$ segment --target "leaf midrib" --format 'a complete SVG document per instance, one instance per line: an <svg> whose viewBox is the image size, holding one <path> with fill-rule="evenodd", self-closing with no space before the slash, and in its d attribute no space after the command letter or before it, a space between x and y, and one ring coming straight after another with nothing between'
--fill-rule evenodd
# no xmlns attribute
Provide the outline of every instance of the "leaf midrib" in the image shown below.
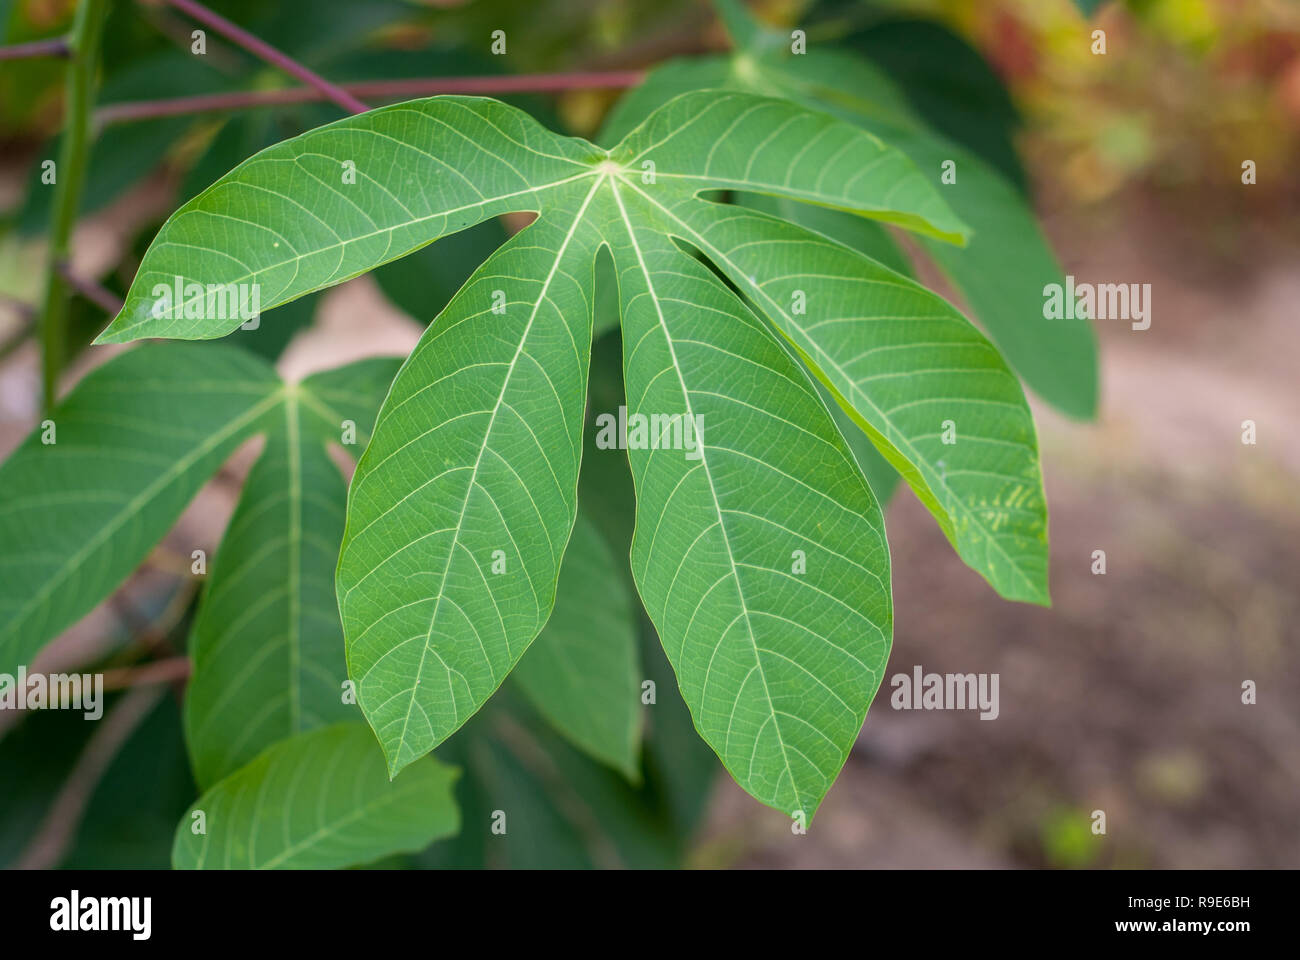
<svg viewBox="0 0 1300 960"><path fill-rule="evenodd" d="M750 640L771 719L776 729L784 763L796 804L801 803L801 796L789 759L776 710L768 685L741 580L709 467L707 449L702 440L698 440L700 457L724 544L727 550L727 558L745 619L747 636ZM684 381L671 336L665 323L659 298L635 235L635 231L620 196L616 182L611 179L611 190L626 228L655 310L682 393L687 416L694 417L689 392ZM773 803L779 802L779 777L772 798ZM642 192L633 184L629 184L638 193ZM733 703L732 720L737 705ZM620 176L619 181L629 183Z"/></svg>
<svg viewBox="0 0 1300 960"><path fill-rule="evenodd" d="M291 733L300 732L302 727L301 706L301 657L300 590L302 534L302 460L300 444L300 412L297 387L288 387L285 392L286 441L288 446L289 488L289 521L287 561L288 572L287 643L289 658L289 708Z"/></svg>
<svg viewBox="0 0 1300 960"><path fill-rule="evenodd" d="M422 647L420 660L415 673L416 683L411 685L407 711L394 753L397 758L405 746L410 717L415 704L417 687L432 643L431 638L446 591L447 579L463 527L469 501L472 496L484 455L488 447L496 418L501 408L512 377L534 323L571 241L582 222L589 204L607 175L593 172L589 172L579 176L594 177L595 181L584 199L559 248L535 301L527 323L520 336L518 345L502 381L502 386L485 430L453 533L438 591ZM490 658L484 649L484 656L495 686L496 674Z"/></svg>

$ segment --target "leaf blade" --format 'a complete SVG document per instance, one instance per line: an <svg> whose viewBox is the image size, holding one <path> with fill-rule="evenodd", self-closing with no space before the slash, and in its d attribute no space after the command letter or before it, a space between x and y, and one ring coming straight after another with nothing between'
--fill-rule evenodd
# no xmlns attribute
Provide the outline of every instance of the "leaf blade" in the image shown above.
<svg viewBox="0 0 1300 960"><path fill-rule="evenodd" d="M344 723L307 732L276 744L204 793L177 825L171 861L176 869L329 869L374 861L388 854L420 850L431 841L459 830L459 814L450 791L459 771L428 757L397 781L389 781L371 735L362 725ZM195 812L204 814L206 833L194 834Z"/></svg>
<svg viewBox="0 0 1300 960"><path fill-rule="evenodd" d="M1018 382L994 348L961 314L932 292L833 241L766 215L659 192L658 197L632 186L668 220L667 226L701 248L790 342L931 511L960 555L1006 598L1049 604L1047 581L1047 517L1033 419ZM944 434L951 423L951 444Z"/></svg>
<svg viewBox="0 0 1300 960"><path fill-rule="evenodd" d="M338 574L338 592L348 645L349 674L357 681L359 702L378 734L394 773L447 737L495 691L551 613L560 561L575 515L581 427L591 335L591 273L595 247L582 218L600 181L593 176L571 199L577 214L540 218L490 257L432 325L399 373L353 481ZM423 520L423 532L413 537L399 508ZM428 479L428 463L441 463L441 472ZM499 557L506 572L488 575ZM503 313L491 311L501 293Z"/></svg>
<svg viewBox="0 0 1300 960"><path fill-rule="evenodd" d="M447 96L393 105L321 127L261 151L180 208L159 231L132 284L122 310L96 342L117 343L148 337L207 339L225 335L246 320L184 288L192 282L233 294L240 285L258 285L260 306L265 310L360 274L499 213L529 207L540 193L589 174L590 146L549 132L523 113L491 99ZM181 301L152 292L176 285L182 284ZM409 174L411 168L425 172L437 189ZM354 183L344 181L349 160L354 166Z"/></svg>
<svg viewBox="0 0 1300 960"><path fill-rule="evenodd" d="M679 95L654 112L610 153L613 160L639 173L647 163L654 165L644 174L702 188L746 190L849 211L902 226L952 243L964 243L968 231L924 175L901 153L862 128L784 100L738 92L700 91ZM701 123L719 127L706 136L690 136L701 131Z"/></svg>
<svg viewBox="0 0 1300 960"><path fill-rule="evenodd" d="M677 451L629 449L637 492L637 530L633 546L633 574L700 732L739 784L763 803L811 818L845 759L883 675L892 629L887 550L879 508L806 376L754 318L700 266L673 246L637 193L614 188L626 239L608 234L623 285L625 363L629 410L711 416L696 468ZM805 571L786 573L778 567L796 558L801 549L810 563ZM714 647L692 633L701 614ZM709 370L720 388L708 391L701 382ZM694 304L701 316L685 316L681 304ZM671 552L656 564L655 549ZM690 576L678 578L690 558ZM818 693L807 694L809 677ZM704 556L691 556L703 542Z"/></svg>
<svg viewBox="0 0 1300 960"><path fill-rule="evenodd" d="M26 662L45 642L87 612L127 576L161 538L194 495L239 444L253 434L280 402L280 381L265 363L236 348L222 347L201 355L182 345L153 345L123 354L88 375L52 415L55 443L43 445L39 429L0 467L0 514L8 546L0 563L0 667Z"/></svg>

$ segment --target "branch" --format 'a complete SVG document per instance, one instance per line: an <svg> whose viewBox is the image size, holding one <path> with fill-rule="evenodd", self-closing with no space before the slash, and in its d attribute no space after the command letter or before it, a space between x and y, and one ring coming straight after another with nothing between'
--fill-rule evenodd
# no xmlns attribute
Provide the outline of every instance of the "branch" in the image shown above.
<svg viewBox="0 0 1300 960"><path fill-rule="evenodd" d="M52 869L63 859L83 818L92 794L120 750L163 695L163 689L142 688L129 692L103 717L55 799L46 817L16 865L18 869Z"/></svg>
<svg viewBox="0 0 1300 960"><path fill-rule="evenodd" d="M613 72L420 78L347 84L342 88L348 93L363 97L382 99L402 99L439 94L501 94L526 92L545 93L577 89L619 89L638 85L644 76L641 71L613 71ZM103 125L169 116L319 101L327 97L309 86L276 90L247 91L158 100L123 102L104 106L96 114L97 123Z"/></svg>
<svg viewBox="0 0 1300 960"><path fill-rule="evenodd" d="M44 57L69 57L71 53L71 48L66 38L62 37L53 38L6 46L0 46L0 61Z"/></svg>
<svg viewBox="0 0 1300 960"><path fill-rule="evenodd" d="M266 62L288 73L321 93L322 97L331 101L350 113L363 113L370 109L367 105L343 89L330 82L275 48L194 0L166 0L172 5L194 19L212 28L234 43Z"/></svg>

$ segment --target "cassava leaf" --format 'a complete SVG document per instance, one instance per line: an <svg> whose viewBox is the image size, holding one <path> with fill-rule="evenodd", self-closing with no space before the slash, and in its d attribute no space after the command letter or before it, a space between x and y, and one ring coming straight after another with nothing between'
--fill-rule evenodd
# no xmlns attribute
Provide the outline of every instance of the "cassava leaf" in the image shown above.
<svg viewBox="0 0 1300 960"><path fill-rule="evenodd" d="M561 570L556 603L551 619L512 674L528 698L556 729L592 757L620 771L629 781L639 782L638 743L640 728L639 672L637 668L637 623L634 603L612 553L590 521L579 512Z"/></svg>
<svg viewBox="0 0 1300 960"><path fill-rule="evenodd" d="M695 249L752 300L758 278L728 269L747 254L711 231L735 212L695 195L729 189L841 210L959 242L966 231L928 179L872 134L796 104L742 93L702 92L671 101L611 152L548 133L526 117L491 101L444 97L386 108L324 127L260 153L180 210L162 229L105 340L154 335L214 338L238 322L183 309L153 309L150 285L169 277L202 284L262 283L264 308L355 275L498 212L535 209L539 217L489 257L434 321L393 382L351 486L337 584L350 675L394 774L446 739L492 695L547 622L574 520L598 253L610 250L621 304L628 415L677 419L679 449L628 445L638 500L632 571L699 730L741 785L766 803L811 817L845 759L882 676L893 623L881 511L823 400L790 348L684 246ZM807 278L828 278L838 303L855 270L862 316L887 316L898 302L915 313L924 290L837 243L790 225ZM337 173L348 158L356 163L356 183L341 185ZM982 424L991 436L1017 425L1006 418ZM687 210L718 219L706 229L682 215ZM684 422L699 426L694 444L682 441ZM759 305L790 343L797 336ZM899 455L914 484L922 468Z"/></svg>
<svg viewBox="0 0 1300 960"><path fill-rule="evenodd" d="M394 360L373 358L321 374L286 389L279 413L268 425L265 448L244 483L239 503L216 554L189 646L194 665L185 703L186 737L197 781L206 788L245 764L270 745L293 734L356 716L341 698L346 668L333 579L344 523L345 483L325 447L341 438L345 420L354 422L362 445L398 363Z"/></svg>
<svg viewBox="0 0 1300 960"><path fill-rule="evenodd" d="M304 437L299 400L292 397L281 407L281 422L268 432L265 449L247 477L237 509L212 563L209 582L189 646L194 668L185 703L186 737L197 781L205 788L247 763L267 746L294 733L349 717L339 691L346 676L330 579L342 526L343 479L315 437Z"/></svg>
<svg viewBox="0 0 1300 960"><path fill-rule="evenodd" d="M32 657L43 644L90 610L135 569L198 491L239 444L262 427L281 402L281 383L269 365L243 351L225 345L205 352L188 345L163 344L129 351L90 373L50 416L51 427L40 426L0 468L0 521L5 547L0 556L0 672L9 672Z"/></svg>
<svg viewBox="0 0 1300 960"><path fill-rule="evenodd" d="M460 821L451 790L459 771L430 757L420 761L396 780L390 781L370 733L361 724L343 723L307 732L273 745L248 764L207 790L181 819L176 830L171 862L176 869L327 869L367 863L393 853L418 851L435 839L457 832ZM204 833L194 830L201 811Z"/></svg>

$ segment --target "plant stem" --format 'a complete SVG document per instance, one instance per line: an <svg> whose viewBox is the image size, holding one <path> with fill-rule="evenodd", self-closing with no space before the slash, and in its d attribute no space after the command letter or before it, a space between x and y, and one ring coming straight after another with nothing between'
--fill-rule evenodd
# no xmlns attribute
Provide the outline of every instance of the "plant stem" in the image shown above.
<svg viewBox="0 0 1300 960"><path fill-rule="evenodd" d="M58 37L5 46L0 46L0 61L44 57L68 57L71 52L67 39L63 37Z"/></svg>
<svg viewBox="0 0 1300 960"><path fill-rule="evenodd" d="M220 33L232 42L268 63L288 73L320 92L324 98L332 101L343 109L353 113L362 113L370 109L367 105L340 87L330 82L275 48L194 0L167 0L171 5Z"/></svg>
<svg viewBox="0 0 1300 960"><path fill-rule="evenodd" d="M94 790L121 749L165 693L165 688L151 685L133 689L121 698L98 724L50 807L45 819L16 864L17 869L51 869L56 867L67 851L81 822Z"/></svg>
<svg viewBox="0 0 1300 960"><path fill-rule="evenodd" d="M80 205L88 158L91 109L106 0L80 0L69 40L70 58L67 70L64 127L58 162L55 171L55 193L46 272L46 281L40 325L43 354L43 404L47 413L53 406L57 393L57 381L63 362L68 286L64 276L64 265L69 255L70 241Z"/></svg>
<svg viewBox="0 0 1300 960"><path fill-rule="evenodd" d="M188 678L192 669L188 656L178 656L166 659L153 661L142 665L108 670L103 672L103 690L114 690L172 682Z"/></svg>
<svg viewBox="0 0 1300 960"><path fill-rule="evenodd" d="M371 81L344 85L344 90L358 96L382 99L397 99L438 94L496 94L530 92L556 92L574 89L617 89L635 86L644 77L641 71L612 71L614 72L416 78L386 81ZM276 90L247 91L168 99L116 103L102 107L97 113L97 123L104 125L167 116L309 102L325 99L323 94L309 86Z"/></svg>

